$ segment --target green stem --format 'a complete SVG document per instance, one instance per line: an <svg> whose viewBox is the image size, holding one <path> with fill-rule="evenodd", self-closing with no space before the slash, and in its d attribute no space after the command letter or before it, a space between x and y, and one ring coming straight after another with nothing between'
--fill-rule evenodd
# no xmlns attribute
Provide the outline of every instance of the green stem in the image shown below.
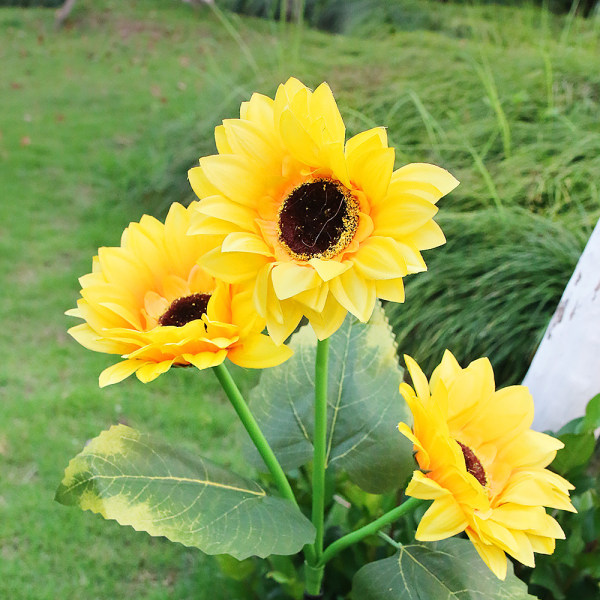
<svg viewBox="0 0 600 600"><path fill-rule="evenodd" d="M274 453L252 414L248 406L226 366L223 363L214 367L213 370L222 387L254 444L270 472L282 496L290 501L299 508L296 498L285 474ZM307 560L312 564L316 562L317 558L311 545L306 545L303 550Z"/></svg>
<svg viewBox="0 0 600 600"><path fill-rule="evenodd" d="M324 566L311 566L307 561L304 566L305 570L305 589L306 593L312 596L319 596L321 591L321 586L324 570Z"/></svg>
<svg viewBox="0 0 600 600"><path fill-rule="evenodd" d="M324 565L335 556L344 549L370 535L377 533L379 529L391 523L411 511L425 501L414 498L409 498L399 506L393 509L379 518L355 531L348 534L337 540L328 546L320 557L319 565Z"/></svg>
<svg viewBox="0 0 600 600"><path fill-rule="evenodd" d="M329 338L317 343L315 367L315 392L314 435L313 476L312 480L313 486L312 522L316 530L316 537L314 547L317 560L319 560L323 551L324 520L325 484L327 420L328 357Z"/></svg>
<svg viewBox="0 0 600 600"><path fill-rule="evenodd" d="M291 501L298 506L295 496L286 476L268 442L264 436L237 386L226 366L222 364L212 367L222 387L230 401L271 474L282 496Z"/></svg>

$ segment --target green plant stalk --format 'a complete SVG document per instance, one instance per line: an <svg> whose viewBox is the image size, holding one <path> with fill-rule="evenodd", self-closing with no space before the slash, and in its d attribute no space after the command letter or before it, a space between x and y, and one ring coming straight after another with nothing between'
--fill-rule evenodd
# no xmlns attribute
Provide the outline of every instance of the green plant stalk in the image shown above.
<svg viewBox="0 0 600 600"><path fill-rule="evenodd" d="M376 534L381 528L395 521L406 514L412 511L424 502L424 500L413 498L409 498L399 506L386 513L374 521L340 538L328 546L322 554L319 561L319 565L323 566L330 560L340 552L349 546L358 542L367 536Z"/></svg>
<svg viewBox="0 0 600 600"><path fill-rule="evenodd" d="M304 566L305 582L305 588L307 593L313 596L319 596L321 589L321 583L323 578L324 566L315 566L311 565L306 561Z"/></svg>
<svg viewBox="0 0 600 600"><path fill-rule="evenodd" d="M324 522L325 484L327 426L327 399L329 338L317 343L315 366L315 386L314 431L313 444L314 448L313 461L312 492L312 521L316 531L314 550L315 562L320 560L323 549ZM318 595L320 592L323 569L306 578L306 591L312 595ZM310 566L314 568L316 564L309 561Z"/></svg>
<svg viewBox="0 0 600 600"><path fill-rule="evenodd" d="M315 365L315 409L313 475L313 493L312 520L317 532L315 547L317 558L320 558L323 548L324 522L325 471L326 467L327 405L328 363L329 338L322 341L318 341Z"/></svg>
<svg viewBox="0 0 600 600"><path fill-rule="evenodd" d="M274 479L277 486L282 496L298 506L296 498L284 472L268 442L260 429L238 387L225 365L222 363L212 368L217 378L245 428Z"/></svg>
<svg viewBox="0 0 600 600"><path fill-rule="evenodd" d="M212 368L215 374L232 405L271 474L282 496L290 501L299 508L296 498L287 478L273 451L253 416L245 400L226 366L223 363ZM312 546L308 545L303 549L306 558L312 565L318 560Z"/></svg>

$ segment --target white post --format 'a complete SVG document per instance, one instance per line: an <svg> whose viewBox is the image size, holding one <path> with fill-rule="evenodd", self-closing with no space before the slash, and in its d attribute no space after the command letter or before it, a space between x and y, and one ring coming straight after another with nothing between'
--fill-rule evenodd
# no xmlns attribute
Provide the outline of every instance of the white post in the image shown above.
<svg viewBox="0 0 600 600"><path fill-rule="evenodd" d="M523 383L530 388L535 404L535 415L533 428L539 430L556 430L572 419L584 415L587 401L600 392L600 220L591 236L550 322Z"/></svg>

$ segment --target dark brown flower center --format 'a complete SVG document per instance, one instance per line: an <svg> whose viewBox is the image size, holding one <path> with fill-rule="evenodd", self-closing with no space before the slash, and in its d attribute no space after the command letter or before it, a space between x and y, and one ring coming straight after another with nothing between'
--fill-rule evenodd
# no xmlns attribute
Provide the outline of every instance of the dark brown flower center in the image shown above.
<svg viewBox="0 0 600 600"><path fill-rule="evenodd" d="M283 202L279 211L278 222L279 241L288 251L291 256L298 260L309 260L313 258L331 258L346 248L351 241L358 227L359 213L358 204L351 192L340 183L329 179L318 179L301 184L295 188Z"/></svg>
<svg viewBox="0 0 600 600"><path fill-rule="evenodd" d="M462 450L465 461L466 468L469 473L473 475L482 486L487 486L487 477L483 466L471 448L463 444L457 440L458 443Z"/></svg>
<svg viewBox="0 0 600 600"><path fill-rule="evenodd" d="M211 296L210 294L195 293L184 297L179 298L172 302L168 309L158 320L159 324L163 326L174 326L179 327L183 326L189 322L200 318L206 313L208 302Z"/></svg>

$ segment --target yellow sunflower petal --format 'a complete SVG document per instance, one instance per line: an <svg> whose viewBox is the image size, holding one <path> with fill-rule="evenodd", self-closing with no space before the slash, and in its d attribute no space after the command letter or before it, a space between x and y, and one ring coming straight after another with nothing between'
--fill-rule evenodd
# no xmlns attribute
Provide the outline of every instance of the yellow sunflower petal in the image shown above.
<svg viewBox="0 0 600 600"><path fill-rule="evenodd" d="M545 510L542 506L525 506L512 503L505 503L493 510L491 518L496 522L508 528L522 530L528 533L559 539L564 539L564 533L557 521L547 514Z"/></svg>
<svg viewBox="0 0 600 600"><path fill-rule="evenodd" d="M267 307L269 312L267 316L267 326L268 332L275 344L280 345L291 335L300 322L303 315L302 311L298 305L292 300L283 301L275 306L275 302L273 299ZM280 311L281 318L275 318L272 311Z"/></svg>
<svg viewBox="0 0 600 600"><path fill-rule="evenodd" d="M223 349L215 352L203 352L195 354L184 354L182 358L200 370L202 370L219 365L224 361L228 354L227 350Z"/></svg>
<svg viewBox="0 0 600 600"><path fill-rule="evenodd" d="M437 166L424 163L411 163L395 171L394 176L394 181L426 182L436 187L439 191L441 196L445 195L452 191L459 183L448 171Z"/></svg>
<svg viewBox="0 0 600 600"><path fill-rule="evenodd" d="M372 150L368 152L361 152L362 146L348 156L348 173L351 181L366 193L373 204L380 202L386 195L392 174L395 157L395 151L391 148L385 148L377 150Z"/></svg>
<svg viewBox="0 0 600 600"><path fill-rule="evenodd" d="M275 293L280 300L284 300L291 297L316 287L320 284L319 278L313 269L309 267L300 266L294 263L280 263L275 266L271 273L272 280Z"/></svg>
<svg viewBox="0 0 600 600"><path fill-rule="evenodd" d="M436 206L416 196L405 194L399 197L390 197L388 192L388 197L378 205L372 215L375 227L373 235L397 237L406 235L416 231L420 228L429 223L438 210Z"/></svg>
<svg viewBox="0 0 600 600"><path fill-rule="evenodd" d="M375 285L373 281L366 280L359 275L354 269L350 269L338 277L330 281L330 288L336 300L347 310L353 314L361 321L366 322L371 316L375 303L376 298L375 293Z"/></svg>
<svg viewBox="0 0 600 600"><path fill-rule="evenodd" d="M420 471L414 471L413 476L405 492L408 495L416 498L428 500L433 500L447 496L451 493L435 481L427 477Z"/></svg>
<svg viewBox="0 0 600 600"><path fill-rule="evenodd" d="M141 314L138 312L136 313L130 310L129 307L113 302L101 302L97 304L111 311L127 322L127 324L134 328L139 328L142 326L141 319Z"/></svg>
<svg viewBox="0 0 600 600"><path fill-rule="evenodd" d="M242 252L229 252L223 253L216 249L205 254L202 258L200 264L205 270L216 278L232 283L238 283L252 278L254 274L269 262L267 258L261 255Z"/></svg>
<svg viewBox="0 0 600 600"><path fill-rule="evenodd" d="M355 255L353 261L355 265L365 277L375 280L382 280L397 279L406 275L408 271L406 263L400 249L397 244L393 239L384 237L371 237L363 244L360 249Z"/></svg>
<svg viewBox="0 0 600 600"><path fill-rule="evenodd" d="M95 331L86 323L69 328L67 333L83 346L91 350L107 353L122 355L132 350L131 344L124 343L120 341L105 338L100 334Z"/></svg>
<svg viewBox="0 0 600 600"><path fill-rule="evenodd" d="M220 154L231 154L233 151L231 146L227 138L227 134L224 126L220 125L215 128L214 132L215 136L215 140L217 149Z"/></svg>
<svg viewBox="0 0 600 600"><path fill-rule="evenodd" d="M546 479L547 475L540 472L522 472L519 477L512 480L502 492L502 500L505 502L512 502L528 506L533 506L537 505L564 510L572 512L577 512L569 500L568 495L565 491L559 489Z"/></svg>
<svg viewBox="0 0 600 600"><path fill-rule="evenodd" d="M490 540L519 561L529 567L534 567L535 564L532 547L528 537L525 533L519 530L503 526L491 520L487 520L482 529L488 541Z"/></svg>
<svg viewBox="0 0 600 600"><path fill-rule="evenodd" d="M497 577L502 580L506 579L507 569L507 559L503 550L491 544L484 544L471 530L467 529L467 534L481 558Z"/></svg>
<svg viewBox="0 0 600 600"><path fill-rule="evenodd" d="M318 311L307 308L305 312L316 335L319 340L323 340L329 337L340 327L344 320L347 313L346 309L342 306L331 296L326 296L322 309Z"/></svg>
<svg viewBox="0 0 600 600"><path fill-rule="evenodd" d="M430 379L430 386L433 391L436 387L439 380L444 383L446 389L448 389L451 383L462 371L462 369L453 354L449 350L445 350L441 363L434 370Z"/></svg>
<svg viewBox="0 0 600 600"><path fill-rule="evenodd" d="M282 112L280 119L279 126L280 134L285 143L288 150L297 160L307 165L313 166L318 164L319 160L319 149L316 143L305 129L300 121L291 110L287 109Z"/></svg>
<svg viewBox="0 0 600 600"><path fill-rule="evenodd" d="M99 381L100 388L117 383L125 379L131 375L144 365L146 361L132 360L124 360L106 369L100 374Z"/></svg>
<svg viewBox="0 0 600 600"><path fill-rule="evenodd" d="M556 438L540 432L529 430L512 443L505 446L501 451L501 458L517 467L525 468L530 467L544 467L550 464L554 458L557 451L564 447L564 444Z"/></svg>
<svg viewBox="0 0 600 600"><path fill-rule="evenodd" d="M245 252L253 254L258 254L269 257L273 256L273 252L261 238L255 234L243 232L232 232L222 241L221 252Z"/></svg>
<svg viewBox="0 0 600 600"><path fill-rule="evenodd" d="M230 321L225 319L225 322L230 322L238 328L240 338L244 338L251 332L259 332L263 330L265 326L265 321L256 311L253 300L253 291L251 285L247 285L243 287L236 287L231 291L230 306Z"/></svg>
<svg viewBox="0 0 600 600"><path fill-rule="evenodd" d="M427 267L418 249L410 243L408 243L405 238L404 243L396 239L396 245L403 256L407 266L408 273L416 273L426 271Z"/></svg>
<svg viewBox="0 0 600 600"><path fill-rule="evenodd" d="M420 541L435 541L451 537L465 530L468 524L463 512L458 504L450 494L439 497L435 500L423 516L416 531L415 538Z"/></svg>
<svg viewBox="0 0 600 600"><path fill-rule="evenodd" d="M240 109L240 115L242 119L252 121L259 125L261 131L268 132L273 126L273 99L258 93L254 93L249 102L243 102Z"/></svg>
<svg viewBox="0 0 600 600"><path fill-rule="evenodd" d="M294 296L295 301L314 313L322 316L326 303L334 299L329 293L329 288L328 284L324 282L317 287L305 291ZM344 317L347 311L343 308Z"/></svg>
<svg viewBox="0 0 600 600"><path fill-rule="evenodd" d="M340 262L333 260L327 260L319 258L311 258L308 262L315 270L321 279L325 282L329 281L342 274L352 267L351 262Z"/></svg>
<svg viewBox="0 0 600 600"><path fill-rule="evenodd" d="M404 357L405 362L413 383L413 385L418 397L422 399L428 398L430 394L428 381L425 375L417 363L409 356L405 354Z"/></svg>
<svg viewBox="0 0 600 600"><path fill-rule="evenodd" d="M248 205L253 197L262 195L264 183L256 176L247 160L237 155L214 155L201 158L200 164L205 176L214 188L227 197L236 202L243 205Z"/></svg>
<svg viewBox="0 0 600 600"><path fill-rule="evenodd" d="M376 127L358 134L349 139L346 143L346 154L350 155L356 152L362 153L369 149L376 149L387 148L387 133L384 127Z"/></svg>
<svg viewBox="0 0 600 600"><path fill-rule="evenodd" d="M173 359L167 360L156 363L147 363L142 366L136 371L136 375L141 382L147 383L152 381L162 374L169 370L173 363Z"/></svg>
<svg viewBox="0 0 600 600"><path fill-rule="evenodd" d="M529 534L530 543L531 543L533 551L537 553L550 555L555 551L556 542L553 537L547 537Z"/></svg>
<svg viewBox="0 0 600 600"><path fill-rule="evenodd" d="M328 141L343 143L345 136L345 126L340 114L332 92L330 88L326 83L321 83L315 90L311 96L309 101L311 114L316 115L321 115L324 121L327 125Z"/></svg>
<svg viewBox="0 0 600 600"><path fill-rule="evenodd" d="M377 297L381 298L381 299L393 302L402 303L405 301L405 294L403 280L402 278L394 278L396 279L391 279L376 281L376 291Z"/></svg>
<svg viewBox="0 0 600 600"><path fill-rule="evenodd" d="M286 361L294 353L289 347L282 345L277 346L270 337L261 334L257 334L252 336L248 336L243 343L235 346L229 351L228 357L233 363L245 368L264 368L276 366Z"/></svg>
<svg viewBox="0 0 600 600"><path fill-rule="evenodd" d="M245 154L249 159L254 160L259 159L266 162L271 168L275 165L278 159L277 153L270 139L264 135L263 131L258 124L249 121L238 119L227 119L223 121L223 128L231 149L229 153ZM218 151L222 154L227 152Z"/></svg>
<svg viewBox="0 0 600 600"><path fill-rule="evenodd" d="M254 223L255 215L255 211L245 206L234 203L224 203L221 196L208 196L196 205L196 213L217 219L234 225L247 231L259 231ZM205 233L200 226L196 226L193 220L188 233L192 234L199 233Z"/></svg>
<svg viewBox="0 0 600 600"><path fill-rule="evenodd" d="M188 179L193 190L200 199L208 196L212 196L220 194L220 190L211 183L206 176L202 167L201 166L191 168L188 172Z"/></svg>
<svg viewBox="0 0 600 600"><path fill-rule="evenodd" d="M414 448L417 453L417 458L419 465L422 469L428 469L431 463L429 455L420 441L414 434L410 427L402 422L398 424L398 430L413 443Z"/></svg>
<svg viewBox="0 0 600 600"><path fill-rule="evenodd" d="M189 228L188 234L193 235L199 234L209 236L216 236L222 238L235 231L239 228L229 221L206 216L207 215L198 214L194 219Z"/></svg>
<svg viewBox="0 0 600 600"><path fill-rule="evenodd" d="M446 238L441 228L436 222L432 220L424 224L416 230L407 235L405 238L411 247L416 247L422 250L430 249L438 247L446 243Z"/></svg>

